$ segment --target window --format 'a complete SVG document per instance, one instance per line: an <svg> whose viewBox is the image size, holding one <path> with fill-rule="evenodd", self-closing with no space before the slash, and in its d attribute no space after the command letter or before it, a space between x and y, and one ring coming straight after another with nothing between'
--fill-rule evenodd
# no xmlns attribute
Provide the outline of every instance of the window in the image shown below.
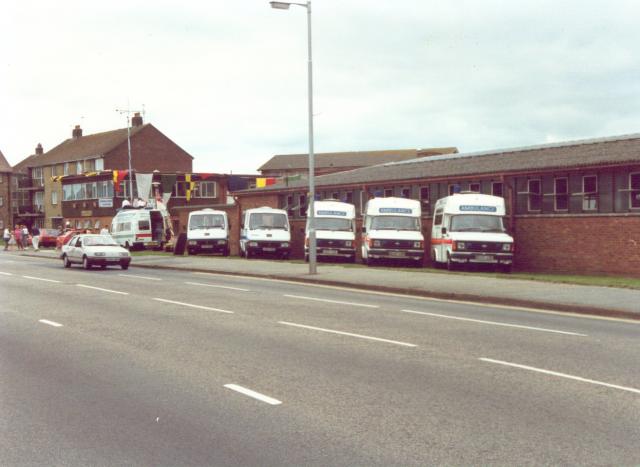
<svg viewBox="0 0 640 467"><path fill-rule="evenodd" d="M453 195L453 194L461 192L460 191L460 185L458 184L449 184L448 186L448 190L449 196Z"/></svg>
<svg viewBox="0 0 640 467"><path fill-rule="evenodd" d="M469 191L472 192L476 193L480 193L481 189L481 187L480 183L470 183L469 186Z"/></svg>
<svg viewBox="0 0 640 467"><path fill-rule="evenodd" d="M4 206L4 199L1 195L0 198L0 207Z"/></svg>
<svg viewBox="0 0 640 467"><path fill-rule="evenodd" d="M385 188L383 193L383 197L387 198L388 197L393 197L393 189L391 188Z"/></svg>
<svg viewBox="0 0 640 467"><path fill-rule="evenodd" d="M495 196L503 197L503 183L501 182L493 182L492 185L492 195Z"/></svg>
<svg viewBox="0 0 640 467"><path fill-rule="evenodd" d="M51 204L53 205L57 205L58 203L58 192L54 190L54 191L51 192Z"/></svg>
<svg viewBox="0 0 640 467"><path fill-rule="evenodd" d="M76 164L76 174L81 174L83 171L83 161L77 161Z"/></svg>
<svg viewBox="0 0 640 467"><path fill-rule="evenodd" d="M633 209L640 209L640 172L635 173L631 173L629 176L629 190L630 202L629 206Z"/></svg>
<svg viewBox="0 0 640 467"><path fill-rule="evenodd" d="M63 168L63 175L69 175L69 171L70 165L68 162L65 162Z"/></svg>
<svg viewBox="0 0 640 467"><path fill-rule="evenodd" d="M442 224L443 216L443 211L444 210L440 209L435 212L434 225L440 225Z"/></svg>
<svg viewBox="0 0 640 467"><path fill-rule="evenodd" d="M353 192L351 191L349 191L345 193L345 202L348 203L353 204Z"/></svg>
<svg viewBox="0 0 640 467"><path fill-rule="evenodd" d="M95 159L94 166L96 171L100 171L104 170L104 159L100 158L96 158L98 159Z"/></svg>
<svg viewBox="0 0 640 467"><path fill-rule="evenodd" d="M113 198L113 182L109 180L104 180L96 182L97 198Z"/></svg>
<svg viewBox="0 0 640 467"><path fill-rule="evenodd" d="M429 187L420 187L419 196L420 196L420 200L422 204L428 204L430 195Z"/></svg>
<svg viewBox="0 0 640 467"><path fill-rule="evenodd" d="M331 198L336 200L340 200L339 192L334 192L331 194Z"/></svg>
<svg viewBox="0 0 640 467"><path fill-rule="evenodd" d="M33 182L34 182L32 186L44 186L43 177L43 168L41 167L34 167L32 170L32 178Z"/></svg>
<svg viewBox="0 0 640 467"><path fill-rule="evenodd" d="M294 216L293 203L293 195L288 195L286 198L286 204L285 209L287 210L287 214L290 218Z"/></svg>
<svg viewBox="0 0 640 467"><path fill-rule="evenodd" d="M37 212L41 212L44 200L44 192L40 191L39 191L34 194L34 199L33 203L35 208Z"/></svg>
<svg viewBox="0 0 640 467"><path fill-rule="evenodd" d="M196 183L196 195L193 197L206 198L217 198L217 183L213 181L201 181Z"/></svg>
<svg viewBox="0 0 640 467"><path fill-rule="evenodd" d="M57 166L55 165L53 165L50 167L51 171L51 175L52 177L57 175Z"/></svg>
<svg viewBox="0 0 640 467"><path fill-rule="evenodd" d="M554 209L557 211L567 211L569 198L568 193L568 178L564 177L554 178Z"/></svg>
<svg viewBox="0 0 640 467"><path fill-rule="evenodd" d="M306 195L300 193L299 198L299 216L304 218L307 214L307 202Z"/></svg>
<svg viewBox="0 0 640 467"><path fill-rule="evenodd" d="M528 180L528 211L541 211L541 182L538 178L534 180Z"/></svg>
<svg viewBox="0 0 640 467"><path fill-rule="evenodd" d="M401 197L403 198L407 198L407 199L411 198L411 188L406 187L401 189Z"/></svg>
<svg viewBox="0 0 640 467"><path fill-rule="evenodd" d="M598 190L597 175L590 175L588 176L583 176L582 183L582 209L586 211L592 211L597 210L597 196Z"/></svg>

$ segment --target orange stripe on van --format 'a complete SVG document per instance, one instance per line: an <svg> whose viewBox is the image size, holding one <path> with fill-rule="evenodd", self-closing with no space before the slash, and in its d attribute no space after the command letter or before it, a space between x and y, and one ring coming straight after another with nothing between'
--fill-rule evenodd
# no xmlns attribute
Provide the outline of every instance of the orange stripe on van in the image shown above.
<svg viewBox="0 0 640 467"><path fill-rule="evenodd" d="M452 244L453 242L453 240L449 239L431 239L431 243L432 245L445 244Z"/></svg>

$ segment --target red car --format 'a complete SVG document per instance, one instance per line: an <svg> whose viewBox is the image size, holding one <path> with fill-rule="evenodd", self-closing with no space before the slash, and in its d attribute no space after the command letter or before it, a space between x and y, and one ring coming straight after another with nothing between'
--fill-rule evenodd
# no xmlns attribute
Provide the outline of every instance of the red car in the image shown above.
<svg viewBox="0 0 640 467"><path fill-rule="evenodd" d="M72 237L76 234L80 232L74 229L70 229L60 234L56 239L56 249L61 249L63 245L67 244Z"/></svg>
<svg viewBox="0 0 640 467"><path fill-rule="evenodd" d="M60 234L60 230L55 229L42 228L40 231L39 241L39 245L45 247L52 247L57 246L57 239Z"/></svg>

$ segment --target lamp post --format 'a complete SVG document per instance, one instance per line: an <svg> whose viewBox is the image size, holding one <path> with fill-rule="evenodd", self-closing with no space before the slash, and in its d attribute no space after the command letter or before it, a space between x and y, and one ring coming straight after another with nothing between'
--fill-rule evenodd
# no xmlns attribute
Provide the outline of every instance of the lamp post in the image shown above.
<svg viewBox="0 0 640 467"><path fill-rule="evenodd" d="M116 111L121 114L126 114L127 118L127 132L128 154L128 166L129 188L129 196L131 204L133 205L133 196L132 181L133 177L132 166L131 145L130 138L130 132L131 128L130 121L130 116L131 112L139 112L137 111L132 111L127 108L128 110L116 109Z"/></svg>
<svg viewBox="0 0 640 467"><path fill-rule="evenodd" d="M312 67L312 39L311 16L311 2L302 3L270 1L271 8L287 10L291 5L295 5L307 8L308 41L308 114L309 148L308 162L309 168L309 200L307 212L308 222L309 248L309 274L317 274L316 255L316 236L314 206L315 198L315 191L314 168L315 168L314 155L313 122L313 90Z"/></svg>

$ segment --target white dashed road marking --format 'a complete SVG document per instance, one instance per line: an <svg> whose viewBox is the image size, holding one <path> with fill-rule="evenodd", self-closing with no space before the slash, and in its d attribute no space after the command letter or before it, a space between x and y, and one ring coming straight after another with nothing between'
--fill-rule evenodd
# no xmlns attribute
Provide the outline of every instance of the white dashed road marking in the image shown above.
<svg viewBox="0 0 640 467"><path fill-rule="evenodd" d="M279 405L283 403L278 400L254 391L235 384L225 384L224 387L240 393L261 401L271 405Z"/></svg>
<svg viewBox="0 0 640 467"><path fill-rule="evenodd" d="M289 322L279 321L279 324L313 330L347 336L370 340L399 345L407 347L417 347L417 345L409 343L375 337L363 335L340 331L334 330L293 323Z"/></svg>
<svg viewBox="0 0 640 467"><path fill-rule="evenodd" d="M61 283L61 281L43 278L36 277L23 275L22 277L27 279L36 280L53 283Z"/></svg>
<svg viewBox="0 0 640 467"><path fill-rule="evenodd" d="M129 293L107 289L92 286L81 284L75 284L79 287L96 290L109 293L124 295L129 295Z"/></svg>
<svg viewBox="0 0 640 467"><path fill-rule="evenodd" d="M331 300L312 297L293 295L284 294L285 297L299 299L315 301L336 304L347 305L360 307L375 308L379 308L379 306L377 305L364 304L351 302Z"/></svg>
<svg viewBox="0 0 640 467"><path fill-rule="evenodd" d="M204 306L199 305L191 304L175 301L159 298L152 298L154 300L166 303L178 305L188 307L200 309L225 313L232 314L235 312L226 310L220 309Z"/></svg>
<svg viewBox="0 0 640 467"><path fill-rule="evenodd" d="M149 280L158 281L162 281L162 279L153 277L145 276L130 274L119 274L119 276L130 278L135 278Z"/></svg>
<svg viewBox="0 0 640 467"><path fill-rule="evenodd" d="M62 327L63 325L59 323L44 319L42 319L38 322L45 324L55 327Z"/></svg>
<svg viewBox="0 0 640 467"><path fill-rule="evenodd" d="M249 292L251 290L247 289L234 287L218 285L213 284L209 284L194 282L185 282L185 284L191 285L208 287L224 289L239 291Z"/></svg>

